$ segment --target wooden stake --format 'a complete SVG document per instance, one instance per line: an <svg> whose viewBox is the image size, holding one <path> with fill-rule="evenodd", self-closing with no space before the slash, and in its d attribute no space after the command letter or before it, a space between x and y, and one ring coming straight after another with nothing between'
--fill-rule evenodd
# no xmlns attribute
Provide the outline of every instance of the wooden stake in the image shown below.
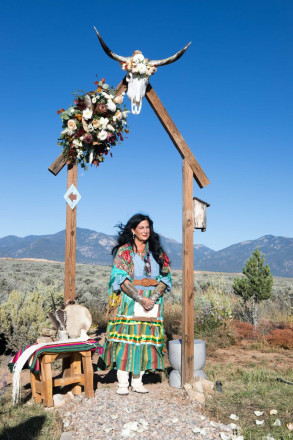
<svg viewBox="0 0 293 440"><path fill-rule="evenodd" d="M77 206L72 210L67 203L66 212L66 229L65 252L65 275L64 298L65 302L70 299L75 299L75 277L76 255L76 212ZM72 183L77 189L77 164L73 165L68 165L67 176L67 188L68 190Z"/></svg>
<svg viewBox="0 0 293 440"><path fill-rule="evenodd" d="M186 158L183 161L183 228L182 277L183 277L182 284L183 324L182 347L182 356L181 360L182 370L181 372L182 386L192 380L194 376L194 269L193 246L193 228L194 224L193 203L193 172Z"/></svg>

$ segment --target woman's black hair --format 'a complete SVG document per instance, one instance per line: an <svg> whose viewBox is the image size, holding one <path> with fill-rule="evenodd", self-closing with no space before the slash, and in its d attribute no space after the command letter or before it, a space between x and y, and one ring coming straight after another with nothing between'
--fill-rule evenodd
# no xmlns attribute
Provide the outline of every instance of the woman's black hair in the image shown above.
<svg viewBox="0 0 293 440"><path fill-rule="evenodd" d="M130 243L134 249L136 247L133 236L132 229L136 229L137 225L146 219L148 221L150 228L150 235L148 241L149 245L149 249L157 263L158 263L161 269L163 265L163 259L159 257L163 249L162 248L159 234L156 233L153 228L153 222L148 215L139 213L132 216L125 225L121 223L115 226L121 230L118 233L117 241L117 245L113 247L112 251L112 255L116 255L119 247L128 243Z"/></svg>

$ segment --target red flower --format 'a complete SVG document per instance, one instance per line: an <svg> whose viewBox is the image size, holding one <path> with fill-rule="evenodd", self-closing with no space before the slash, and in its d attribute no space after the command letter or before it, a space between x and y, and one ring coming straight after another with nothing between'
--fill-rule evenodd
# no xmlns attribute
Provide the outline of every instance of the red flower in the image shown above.
<svg viewBox="0 0 293 440"><path fill-rule="evenodd" d="M107 142L111 143L111 144L115 142L116 137L114 133L108 133L107 138Z"/></svg>
<svg viewBox="0 0 293 440"><path fill-rule="evenodd" d="M91 134L87 133L84 138L84 142L88 144L90 144L92 142L92 138L93 139Z"/></svg>
<svg viewBox="0 0 293 440"><path fill-rule="evenodd" d="M124 252L123 250L122 256L124 260L126 260L127 263L130 263L131 261L130 255L130 251L129 250L125 250Z"/></svg>
<svg viewBox="0 0 293 440"><path fill-rule="evenodd" d="M170 260L165 252L163 252L163 263L164 267L168 267L170 263Z"/></svg>

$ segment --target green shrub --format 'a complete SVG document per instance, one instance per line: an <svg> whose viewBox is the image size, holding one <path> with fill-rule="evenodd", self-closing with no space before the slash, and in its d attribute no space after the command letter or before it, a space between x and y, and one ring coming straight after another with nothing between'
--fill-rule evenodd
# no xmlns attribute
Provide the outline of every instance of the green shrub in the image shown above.
<svg viewBox="0 0 293 440"><path fill-rule="evenodd" d="M0 333L3 334L6 341L6 350L18 351L22 346L35 343L37 338L40 334L41 329L45 327L51 326L51 322L48 316L48 312L52 310L52 304L51 293L53 294L56 304L61 303L63 299L63 292L56 292L44 285L40 285L35 289L28 293L17 291L12 291L6 303L0 305Z"/></svg>
<svg viewBox="0 0 293 440"><path fill-rule="evenodd" d="M232 319L232 307L231 298L226 294L213 288L209 287L205 295L200 295L195 297L195 302L194 306L195 314L195 334L201 334L206 332L208 333L212 331L220 326L228 320Z"/></svg>

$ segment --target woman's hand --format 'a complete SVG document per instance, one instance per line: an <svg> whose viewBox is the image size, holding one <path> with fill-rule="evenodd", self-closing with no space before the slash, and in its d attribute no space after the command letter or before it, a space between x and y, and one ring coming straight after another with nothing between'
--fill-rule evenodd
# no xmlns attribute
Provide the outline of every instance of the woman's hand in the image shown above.
<svg viewBox="0 0 293 440"><path fill-rule="evenodd" d="M142 305L145 310L148 311L149 311L154 307L155 303L154 301L149 298L143 297L142 301Z"/></svg>

